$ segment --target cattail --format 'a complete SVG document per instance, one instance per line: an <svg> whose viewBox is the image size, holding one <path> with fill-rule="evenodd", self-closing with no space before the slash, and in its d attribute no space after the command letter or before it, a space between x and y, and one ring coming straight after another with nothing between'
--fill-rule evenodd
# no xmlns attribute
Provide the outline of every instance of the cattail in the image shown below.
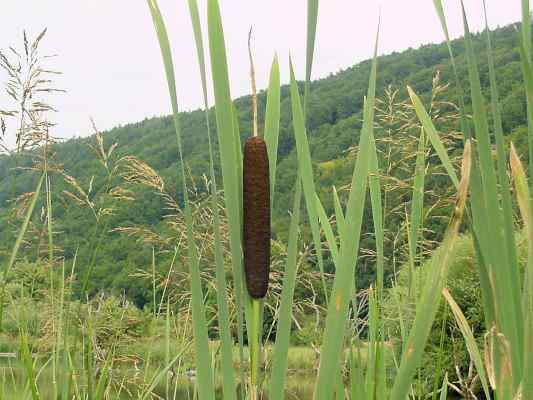
<svg viewBox="0 0 533 400"><path fill-rule="evenodd" d="M251 297L257 299L262 298L266 295L268 287L270 267L270 242L271 236L270 213L270 197L269 164L266 143L261 137L251 137L245 142L243 165L243 240L244 264L247 287Z"/></svg>

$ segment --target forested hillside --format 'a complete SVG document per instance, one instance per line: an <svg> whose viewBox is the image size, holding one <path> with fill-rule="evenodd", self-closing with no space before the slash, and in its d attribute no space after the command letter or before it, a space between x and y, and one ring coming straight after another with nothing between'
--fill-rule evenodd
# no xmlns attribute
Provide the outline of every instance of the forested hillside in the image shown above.
<svg viewBox="0 0 533 400"><path fill-rule="evenodd" d="M371 61L365 61L350 68L312 83L308 107L308 133L320 196L328 212L333 209L332 185L336 187L343 199L343 185L349 183L354 161L349 149L358 142L362 117L361 112L368 82ZM119 204L105 227L109 231L99 245L90 286L93 292L102 289L120 292L124 291L141 306L149 300L149 288L132 282L131 274L138 270L150 270L152 262L152 246L124 233L110 230L120 227L141 225L164 230L164 216L169 212L162 197L149 188L138 186L133 190L136 200ZM410 85L429 105L435 76L440 70L440 85L452 82L451 65L446 44L426 46L380 57L377 94L386 109L388 95L397 105L407 98L406 85ZM160 117L118 127L103 134L105 150L117 142L114 157L130 155L148 163L166 181L166 191L180 198L177 168L177 148L171 117ZM494 54L502 102L505 134L517 144L519 149L526 140L526 109L516 27L509 26L495 31L493 38ZM89 208L75 206L64 193L70 184L58 175L53 177L55 231L67 233L59 236L56 244L70 261L77 255L78 273L82 273L92 254L87 245L95 234L92 221L94 216ZM289 92L285 85L280 92L282 96L277 178L275 199L274 236L284 238L288 228L288 214L297 171ZM72 139L54 146L56 163L83 188L90 188L95 199L106 184L106 170L88 145L96 143L93 137ZM19 168L15 174L12 168L31 165L27 157L12 158L0 156L0 235L13 238L14 228L10 222L11 214L7 212L14 197L33 190L38 180L37 174ZM182 113L183 143L185 159L199 196L206 190L202 176L207 173L208 142L203 111ZM241 137L245 138L250 133L251 97L236 99ZM475 44L480 63L481 80L487 95L489 82L483 37L477 34ZM453 43L460 75L468 86L463 41L457 41ZM436 194L444 196L450 183L437 175L430 184ZM443 111L449 115L437 128L457 128L452 103ZM441 103L456 102L454 85L441 92ZM369 283L363 276L372 274L372 260L370 256L367 268L361 269L360 287ZM261 121L266 105L266 93L261 93L258 99ZM385 138L387 129L378 119L376 139ZM439 220L433 228L435 236L447 221ZM210 111L211 129L215 129L214 110ZM158 259L158 263L167 263L172 254ZM368 214L364 222L370 232L371 218ZM392 190L390 203L399 202ZM363 246L372 241L371 235L363 239ZM1 246L5 246L13 240L1 240ZM450 151L461 144L453 142Z"/></svg>

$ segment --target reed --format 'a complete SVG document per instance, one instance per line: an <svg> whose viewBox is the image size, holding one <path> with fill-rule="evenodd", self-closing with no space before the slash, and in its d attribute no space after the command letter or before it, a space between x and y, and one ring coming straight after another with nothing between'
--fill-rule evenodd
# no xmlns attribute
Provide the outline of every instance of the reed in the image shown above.
<svg viewBox="0 0 533 400"><path fill-rule="evenodd" d="M533 397L533 318L533 206L530 183L524 166L512 143L506 148L488 20L486 30L491 105L485 100L466 12L462 8L469 88L463 88L448 32L444 8L440 0L433 0L448 46L454 74L463 141L460 171L422 98L409 86L406 91L421 134L416 136L412 185L409 189L411 208L405 212L406 250L410 278L408 299L397 297L402 344L397 352L389 346L390 335L384 325L385 255L387 204L383 198L385 169L376 137L376 90L379 71L379 23L362 114L363 118L351 181L342 194L331 188L334 216L329 215L318 193L310 147L307 118L319 9L318 0L308 0L304 93L298 85L296 64L289 58L289 97L298 168L287 244L280 244L286 252L281 288L272 286L271 256L272 238L271 216L275 197L281 95L279 58L275 55L271 66L264 121L264 134L260 136L252 54L253 134L242 145L236 106L231 97L225 38L219 1L207 0L207 16L201 16L196 0L188 0L202 86L209 156L209 186L212 221L214 286L216 307L209 304L204 271L208 267L195 225L195 204L191 199L183 153L177 86L170 41L157 0L146 0L160 46L177 144L177 169L182 184L183 204L172 203L182 218L186 253L182 257L189 277L190 309L173 311L166 282L157 308L157 256L153 249L151 269L154 325L163 328L164 360L154 373L152 348L145 359L141 383L132 398L154 399L156 388L163 383L166 399L178 399L177 379L173 389L171 373L180 369L190 344L185 331L191 330L195 373L194 399L215 400L220 383L223 399L287 398L289 354L299 269L313 264L322 286L325 310L318 311L321 342L316 344L317 372L313 374L315 400L401 400L427 397L445 399L452 384L444 372L432 380L433 393L422 393L416 382L428 338L440 307L445 303L462 335L486 399L515 400ZM126 383L117 384L114 376L120 337L110 337L107 353L98 354L96 315L90 304L78 303L78 314L87 309L80 332L76 332L67 299L72 290L62 263L62 285L50 277L54 339L52 354L42 366L32 359L26 327L20 324L21 352L26 379L22 396L40 400L39 376L50 364L54 399L103 400L123 391ZM460 234L472 235L476 248L486 330L486 346L480 347L466 317L446 286L452 253ZM441 242L428 262L420 262L424 255L421 249L429 152L435 154L456 193L449 221ZM49 265L55 264L51 178L45 168L30 202L13 249L1 273L2 293L7 276L19 257L20 249L44 185ZM530 153L533 147L533 74L529 2L522 0L523 20L519 37L529 119ZM365 215L372 215L372 235L375 240L375 282L363 296L356 290ZM137 159L123 157L128 166L125 178L135 182L144 170L144 182L163 193L164 183L156 173ZM529 242L528 261L524 274L520 273L515 235L517 222L522 223ZM269 303L276 322L274 346L264 345L263 318ZM208 79L213 83L217 145L209 118ZM313 259L302 251L300 230L311 233ZM81 204L90 196L69 176L75 191L68 196ZM401 314L404 300L415 304L414 317L409 325ZM98 247L96 243L81 287L84 296ZM104 166L113 149L104 150L102 137L97 135L98 147ZM415 268L428 268L424 281L414 282ZM223 194L219 191L215 156L219 155ZM330 278L326 273L323 258L329 254L333 272ZM278 302L267 303L273 290L278 290ZM361 328L359 314L363 308L369 310ZM207 47L202 30L204 19L207 23ZM210 330L216 330L220 342L214 343ZM515 197L521 218L514 217ZM179 327L177 313L186 314ZM206 59L211 63L211 77L207 72ZM215 307L214 317L207 313L210 306ZM171 269L179 251L176 247ZM174 339L179 349L172 352ZM229 279L233 292L228 295ZM70 277L74 277L75 259Z"/></svg>

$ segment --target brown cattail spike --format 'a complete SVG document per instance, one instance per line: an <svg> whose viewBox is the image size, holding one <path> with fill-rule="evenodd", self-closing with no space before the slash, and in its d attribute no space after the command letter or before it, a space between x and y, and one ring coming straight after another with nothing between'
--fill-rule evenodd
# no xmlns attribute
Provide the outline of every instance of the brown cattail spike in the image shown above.
<svg viewBox="0 0 533 400"><path fill-rule="evenodd" d="M262 298L266 295L268 287L270 267L270 241L271 237L270 202L269 164L266 143L261 137L252 137L247 140L244 147L243 170L243 241L244 263L247 287L251 298Z"/></svg>

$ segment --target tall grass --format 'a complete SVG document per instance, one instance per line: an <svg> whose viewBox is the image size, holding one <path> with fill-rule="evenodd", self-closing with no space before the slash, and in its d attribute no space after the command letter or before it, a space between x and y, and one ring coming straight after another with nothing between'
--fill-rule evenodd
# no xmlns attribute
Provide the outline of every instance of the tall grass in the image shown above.
<svg viewBox="0 0 533 400"><path fill-rule="evenodd" d="M324 212L317 197L305 124L305 111L309 88L306 83L303 105L299 95L292 62L290 63L292 112L300 174L312 231L315 244L320 243L318 225L321 220L328 237L336 268L332 291L328 294L325 282L326 298L330 298L326 320L315 394L316 399L328 399L342 395L342 359L338 356L343 353L346 328L349 317L349 307L354 288L355 269L366 194L370 178L378 243L382 243L383 234L380 215L379 181L371 178L370 171L376 173L379 169L373 135L374 102L377 71L377 38L376 48L365 106L362 132L359 151L354 170L350 194L346 208L346 217L340 231L340 249L332 241L328 218L319 218ZM234 111L230 96L224 38L218 2L210 0L208 4L208 26L217 122L225 200L230 223L232 260L237 301L244 298L244 309L248 328L251 327L251 302L243 288L241 233L242 212L239 208L242 189L239 185L241 160L239 136L233 115ZM391 397L400 399L406 396L416 368L420 361L423 344L427 338L440 298L440 290L445 284L446 257L434 266L436 272L433 280L427 283L419 312L409 339L392 392ZM294 282L291 273L284 281L282 308L285 313L280 322L281 329L278 333L274 355L275 368L269 394L275 398L282 396L286 363L282 355L288 344L288 318ZM463 180L461 186L434 129L431 136L439 155L444 162L454 182L460 189L459 202L443 246L443 254L451 247L457 235L465 203L469 180L470 152L466 149L463 170ZM373 347L371 362L377 366L367 369L367 396L386 393L385 388L375 384L375 380L384 382L377 376L384 370L378 366L383 364L382 334L379 330L379 308L375 308L371 324ZM308 4L308 36L306 70L306 82L310 79L315 38L318 3L311 0ZM292 220L289 246L293 248L297 221L295 212ZM197 48L202 48L196 11L194 17ZM321 245L316 246L319 267L324 278L321 250ZM294 271L295 260L293 256L289 257L288 271ZM166 36L160 33L159 37L164 47L168 47ZM238 319L239 343L243 329L242 322ZM276 113L268 122L277 126ZM167 77L172 80L171 87L175 88L174 77L167 72ZM380 292L383 284L382 266L380 272ZM294 207L298 206L299 191L298 187ZM269 143L269 152L273 154L271 148L276 143ZM204 68L201 72L205 90ZM161 21L157 21L159 31L163 25ZM274 97L278 96L276 87Z"/></svg>
<svg viewBox="0 0 533 400"><path fill-rule="evenodd" d="M202 20L196 0L188 0L202 88L209 156L209 178L213 224L217 315L220 349L215 351L207 331L212 323L207 316L201 271L206 265L197 247L193 214L182 151L176 79L170 41L156 0L147 0L162 55L178 149L178 171L182 179L183 205L187 245L186 265L190 276L191 306L195 372L194 396L201 400L216 399L218 379L221 383L223 399L254 398L285 399L295 291L300 259L301 208L304 201L326 304L317 372L313 375L315 399L400 400L421 396L414 384L437 312L444 298L462 334L486 397L501 400L533 399L533 249L533 206L525 169L512 145L507 149L502 127L501 110L488 21L486 32L490 88L490 109L482 93L478 64L466 15L462 9L469 86L463 88L451 45L442 1L433 0L447 42L455 78L464 142L461 170L457 171L421 98L408 86L408 95L421 127L413 181L411 210L407 218L408 262L412 279L414 270L421 267L419 248L422 237L427 147L436 154L457 193L450 220L439 247L425 267L429 269L420 291L410 291L417 309L411 325L401 321L401 348L398 354L388 348L382 305L385 287L384 224L387 217L383 203L380 158L374 135L379 34L379 25L369 77L357 154L345 205L333 187L336 232L317 192L306 121L318 18L318 0L307 1L307 33L304 91L300 94L294 61L289 60L291 113L298 167L279 306L275 311L277 327L270 358L266 345L261 350L263 331L256 332L264 312L246 291L243 267L242 150L235 106L231 97L226 47L219 1L207 0L207 35L223 193L229 233L229 258L224 251L212 127L209 120L208 81ZM41 367L52 364L53 398L104 399L113 396L111 384L118 338L112 338L110 351L97 366L94 343L95 334L94 317L89 306L87 322L75 343L69 343L71 328L65 302L69 290L64 284L59 288L52 287L53 306L58 312L52 358ZM446 287L451 253L462 230L475 238L486 330L486 345L480 349L464 314ZM369 292L365 355L357 322L358 312L356 280L367 196L369 192L376 249L376 279ZM146 361L143 387L135 397L148 400L159 383L164 382L166 398L177 399L177 383L172 391L169 373L179 364L188 344L183 339L180 350L171 355L173 313L167 299L162 298L159 311L167 300L164 319L165 365L149 374L150 353ZM274 203L281 99L279 60L274 55L267 94L264 135L270 161L271 207ZM50 178L45 172L40 179L12 251L2 273L2 292L7 274L13 266L42 188L45 184L50 264L54 260ZM522 29L519 35L530 126L530 155L533 148L533 66L531 62L531 36L528 0L522 0L523 14ZM37 364L32 358L24 326L20 325L21 354L26 377L23 393L34 400L40 399ZM518 264L513 195L517 201L529 242L526 272L522 277ZM449 381L446 374L435 377L433 399L447 397ZM226 269L231 270L236 310L235 317L230 314ZM329 283L324 268L324 250L330 253L335 270ZM155 305L155 252L153 260L154 321L162 317ZM467 118L464 94L470 90L472 118ZM82 377L75 369L82 362ZM496 147L496 163L491 153Z"/></svg>

